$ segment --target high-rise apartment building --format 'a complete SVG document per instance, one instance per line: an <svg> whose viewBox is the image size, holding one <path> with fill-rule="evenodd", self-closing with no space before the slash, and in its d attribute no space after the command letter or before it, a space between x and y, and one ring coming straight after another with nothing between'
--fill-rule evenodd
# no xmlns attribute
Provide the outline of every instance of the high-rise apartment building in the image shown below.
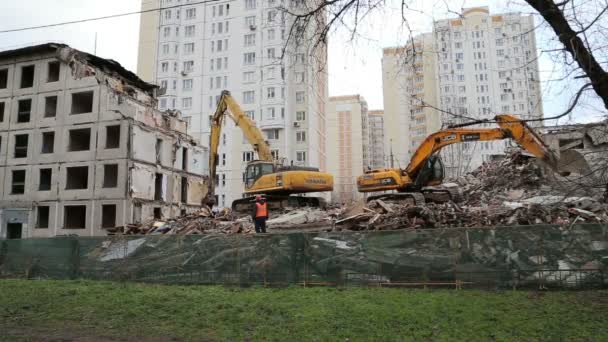
<svg viewBox="0 0 608 342"><path fill-rule="evenodd" d="M209 145L210 119L223 89L229 90L266 136L276 158L295 165L312 166L326 170L325 141L325 106L327 94L326 51L320 48L311 53L310 40L294 38L286 45L291 23L278 6L288 6L296 12L302 1L251 0L202 2L179 0L142 0L142 9L162 8L142 15L140 37L138 73L141 77L166 89L165 94L159 98L159 109L178 109L189 124L189 134L199 138L203 145ZM243 174L246 163L257 158L239 128L228 121L222 132L216 192L219 206L229 206L233 199L240 198L243 190ZM304 37L311 36L316 28L308 27L303 33Z"/></svg>
<svg viewBox="0 0 608 342"><path fill-rule="evenodd" d="M513 114L523 119L537 119L543 116L533 16L516 13L490 15L487 7L463 9L462 17L437 21L434 27L434 40L437 53L437 71L439 90L439 101L444 112L440 115L444 124L453 124L466 122L472 119L492 119L495 115L504 113ZM497 141L495 142L475 142L453 145L441 152L449 175L456 176L478 166L484 161L503 153L510 141ZM495 127L496 123L486 123L475 127Z"/></svg>
<svg viewBox="0 0 608 342"><path fill-rule="evenodd" d="M385 49L383 62L385 107L385 120L387 127L387 139L394 142L389 147L396 148L395 139L400 144L409 139L409 152L406 156L401 149L397 155L399 161L408 160L412 152L427 135L445 126L492 118L501 113L513 114L524 119L533 119L543 117L533 17L516 13L491 15L487 7L465 8L460 18L435 21L433 33L419 36L407 48ZM442 150L442 156L448 176L456 176L473 169L494 156L503 154L510 141L472 142L452 145ZM471 127L495 127L495 123L485 123ZM409 127L409 134L400 133L404 127ZM424 48L422 54L418 54L420 48Z"/></svg>
<svg viewBox="0 0 608 342"><path fill-rule="evenodd" d="M384 149L384 110L369 110L367 119L368 123L369 139L368 147L369 155L368 164L366 165L373 169L378 168L382 168L386 166L386 163Z"/></svg>
<svg viewBox="0 0 608 342"><path fill-rule="evenodd" d="M436 67L436 56L432 34L426 33L413 38L412 42L405 47L384 49L382 62L383 70L384 107L385 156L388 156L387 167L406 167L413 152L428 134L440 129L440 118L439 113L436 109L438 105Z"/></svg>
<svg viewBox="0 0 608 342"><path fill-rule="evenodd" d="M357 191L356 178L363 173L369 162L366 158L369 152L367 142L369 140L367 123L368 113L367 103L361 95L349 95L347 96L330 97L327 115L327 132L329 139L327 145L328 162L328 171L334 175L334 188L330 201L337 203L347 203L363 198L362 194Z"/></svg>

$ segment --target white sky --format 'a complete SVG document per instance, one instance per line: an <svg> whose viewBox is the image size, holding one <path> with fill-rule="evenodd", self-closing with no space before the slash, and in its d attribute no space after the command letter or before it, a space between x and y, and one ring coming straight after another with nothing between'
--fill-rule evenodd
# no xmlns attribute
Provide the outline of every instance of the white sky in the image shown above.
<svg viewBox="0 0 608 342"><path fill-rule="evenodd" d="M333 34L329 48L329 91L331 96L351 94L360 94L365 97L371 109L383 108L381 59L383 47L401 45L409 35L401 24L399 0L388 0L388 8L369 17L359 29L360 36L352 42L346 29L341 29ZM124 17L51 28L11 33L0 33L0 50L4 50L52 41L66 43L75 48L92 53L95 46L95 37L97 33L97 56L114 59L130 70L136 71L139 22L139 14ZM0 30L55 23L136 11L140 10L140 0L32 0L10 1L0 1ZM512 12L532 13L531 8L519 5L513 0L425 0L413 0L412 7L424 13L409 12L407 17L411 28L415 33L430 32L432 20L455 16L447 11L446 2L452 11L459 11L462 7L489 6L491 13ZM559 114L566 107L575 87L569 84L543 82L543 96L545 116ZM597 104L582 106L568 121L586 122L599 120L604 113L603 108ZM555 76L553 63L544 55L540 57L541 78L545 81ZM550 32L544 30L537 33L538 50L548 47L547 40L551 38Z"/></svg>

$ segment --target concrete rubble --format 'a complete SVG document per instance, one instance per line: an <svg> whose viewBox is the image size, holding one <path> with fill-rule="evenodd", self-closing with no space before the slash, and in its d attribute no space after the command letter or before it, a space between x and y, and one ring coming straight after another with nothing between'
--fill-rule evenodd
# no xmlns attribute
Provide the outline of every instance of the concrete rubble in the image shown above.
<svg viewBox="0 0 608 342"><path fill-rule="evenodd" d="M577 223L608 223L608 206L604 201L603 189L589 188L570 178L557 175L547 170L537 161L517 151L501 160L488 162L473 172L445 184L460 189L461 195L457 202L414 204L401 202L374 200L367 203L358 202L346 207L314 208L302 208L272 212L267 224L269 232L394 230L400 229L478 227L546 224L571 225ZM194 234L217 233L223 234L254 233L252 218L225 210L214 215L207 207L202 212L167 221L154 221L108 230L112 234Z"/></svg>

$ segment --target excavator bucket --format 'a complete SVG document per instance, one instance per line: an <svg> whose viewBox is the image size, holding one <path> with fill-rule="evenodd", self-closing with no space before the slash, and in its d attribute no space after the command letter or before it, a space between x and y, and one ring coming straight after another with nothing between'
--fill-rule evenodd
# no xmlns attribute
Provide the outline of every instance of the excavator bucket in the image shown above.
<svg viewBox="0 0 608 342"><path fill-rule="evenodd" d="M571 150L565 150L560 152L560 156L557 162L557 169L560 174L572 174L587 175L591 173L591 169L589 165L581 153L575 150L569 149Z"/></svg>

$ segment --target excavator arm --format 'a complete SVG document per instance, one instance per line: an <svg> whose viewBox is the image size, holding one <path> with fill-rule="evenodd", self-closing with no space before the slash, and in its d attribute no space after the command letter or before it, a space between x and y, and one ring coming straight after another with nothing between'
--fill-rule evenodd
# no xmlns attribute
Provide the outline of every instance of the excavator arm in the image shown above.
<svg viewBox="0 0 608 342"><path fill-rule="evenodd" d="M474 129L458 128L442 130L432 134L425 139L416 151L405 171L412 178L420 171L430 157L436 152L442 148L452 144L476 141L488 141L505 139L509 138L514 140L520 147L542 160L552 168L557 171L558 159L555 154L533 130L526 123L515 117L510 115L499 115L494 118L501 128L483 129Z"/></svg>
<svg viewBox="0 0 608 342"><path fill-rule="evenodd" d="M258 156L258 160L269 161L273 160L270 148L261 132L254 123L244 112L228 91L224 90L218 103L217 108L211 120L210 149L209 157L210 179L210 186L209 193L212 197L215 192L215 180L217 169L219 145L222 127L226 116L230 117L238 127L240 127L244 135L253 147Z"/></svg>

